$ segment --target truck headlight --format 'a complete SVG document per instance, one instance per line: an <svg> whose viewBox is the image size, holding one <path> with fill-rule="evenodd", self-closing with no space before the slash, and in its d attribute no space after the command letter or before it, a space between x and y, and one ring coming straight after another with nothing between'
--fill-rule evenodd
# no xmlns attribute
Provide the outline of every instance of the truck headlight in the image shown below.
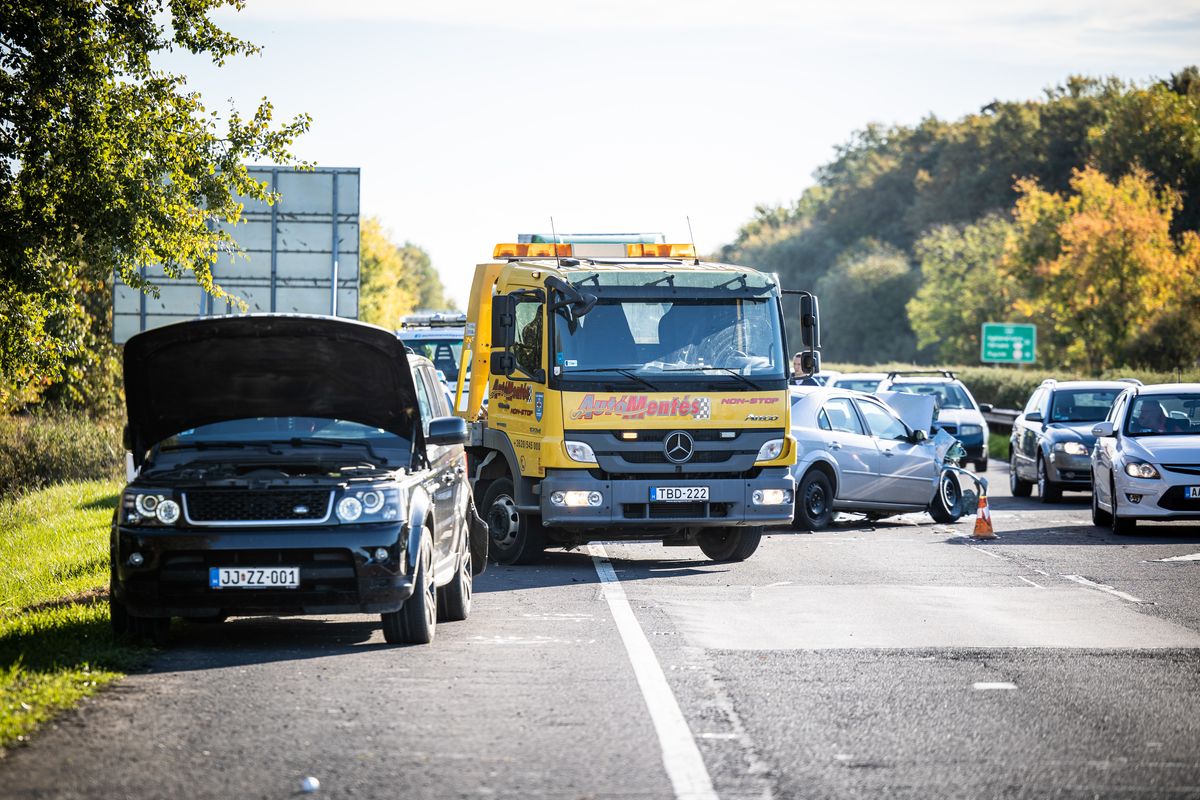
<svg viewBox="0 0 1200 800"><path fill-rule="evenodd" d="M790 505L793 501L793 496L791 490L779 489L762 489L753 491L751 496L752 504L757 505Z"/></svg>
<svg viewBox="0 0 1200 800"><path fill-rule="evenodd" d="M960 436L981 436L983 432L982 426L970 424L964 424L959 427L959 432Z"/></svg>
<svg viewBox="0 0 1200 800"><path fill-rule="evenodd" d="M785 439L773 439L764 443L760 448L755 460L758 461L769 461L778 458L783 451L785 442Z"/></svg>
<svg viewBox="0 0 1200 800"><path fill-rule="evenodd" d="M1124 468L1125 473L1130 477L1146 479L1155 479L1160 478L1160 474L1156 468L1151 464L1140 460L1132 460L1127 462Z"/></svg>
<svg viewBox="0 0 1200 800"><path fill-rule="evenodd" d="M390 486L379 486L350 487L344 490L335 507L338 519L344 524L398 521L404 518L404 509L399 487Z"/></svg>
<svg viewBox="0 0 1200 800"><path fill-rule="evenodd" d="M129 525L174 525L181 515L179 505L173 498L173 494L170 490L158 489L128 489L123 493L121 523Z"/></svg>
<svg viewBox="0 0 1200 800"><path fill-rule="evenodd" d="M1071 441L1055 443L1052 448L1057 451L1062 452L1068 455L1082 456L1086 456L1089 452L1086 446L1079 442Z"/></svg>
<svg viewBox="0 0 1200 800"><path fill-rule="evenodd" d="M564 447L567 454L570 459L577 462L588 463L596 463L597 459L591 446L585 442L571 441L564 441Z"/></svg>

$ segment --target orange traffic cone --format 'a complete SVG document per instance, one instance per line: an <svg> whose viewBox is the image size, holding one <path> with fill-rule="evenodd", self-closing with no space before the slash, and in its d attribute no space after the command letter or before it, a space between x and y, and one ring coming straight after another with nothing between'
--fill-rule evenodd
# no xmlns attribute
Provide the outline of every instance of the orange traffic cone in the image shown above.
<svg viewBox="0 0 1200 800"><path fill-rule="evenodd" d="M980 494L976 519L973 534L973 538L978 539L993 539L1000 538L994 533L986 494Z"/></svg>

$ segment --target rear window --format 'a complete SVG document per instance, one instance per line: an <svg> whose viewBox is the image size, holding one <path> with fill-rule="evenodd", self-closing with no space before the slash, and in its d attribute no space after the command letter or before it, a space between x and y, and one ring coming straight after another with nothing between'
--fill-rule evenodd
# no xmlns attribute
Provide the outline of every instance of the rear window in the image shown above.
<svg viewBox="0 0 1200 800"><path fill-rule="evenodd" d="M971 409L973 405L964 390L957 384L948 382L928 383L905 382L894 384L889 388L893 391L923 395L930 395L934 396L940 409Z"/></svg>

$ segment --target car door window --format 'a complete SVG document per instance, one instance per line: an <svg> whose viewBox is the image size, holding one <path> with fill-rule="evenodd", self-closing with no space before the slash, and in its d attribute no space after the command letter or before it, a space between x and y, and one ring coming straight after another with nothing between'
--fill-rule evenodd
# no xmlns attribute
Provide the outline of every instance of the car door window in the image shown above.
<svg viewBox="0 0 1200 800"><path fill-rule="evenodd" d="M1045 389L1038 388L1032 395L1023 409L1023 413L1026 414L1039 409L1042 396L1045 392Z"/></svg>
<svg viewBox="0 0 1200 800"><path fill-rule="evenodd" d="M1113 404L1106 419L1113 422L1116 428L1116 421L1120 419L1120 416L1127 398L1128 394L1122 394Z"/></svg>
<svg viewBox="0 0 1200 800"><path fill-rule="evenodd" d="M867 422L868 427L873 435L881 439L896 440L908 440L909 432L904 424L881 406L869 402L859 401L858 406Z"/></svg>
<svg viewBox="0 0 1200 800"><path fill-rule="evenodd" d="M421 375L422 370L417 369L414 374L414 381L420 414L423 433L429 435L429 422L434 414L429 391L426 382Z"/></svg>
<svg viewBox="0 0 1200 800"><path fill-rule="evenodd" d="M429 395L429 399L432 409L432 417L438 417L447 416L451 414L448 402L441 382L430 369L422 369Z"/></svg>
<svg viewBox="0 0 1200 800"><path fill-rule="evenodd" d="M820 427L826 430L863 435L865 432L849 398L832 398L823 405L819 413L818 420Z"/></svg>

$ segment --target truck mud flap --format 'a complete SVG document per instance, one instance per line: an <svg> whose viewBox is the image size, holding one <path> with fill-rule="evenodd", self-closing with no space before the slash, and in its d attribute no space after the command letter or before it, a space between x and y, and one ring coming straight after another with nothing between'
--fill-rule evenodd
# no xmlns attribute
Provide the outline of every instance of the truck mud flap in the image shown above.
<svg viewBox="0 0 1200 800"><path fill-rule="evenodd" d="M473 499L469 502L467 517L470 550L472 559L472 570L474 575L482 574L486 569L490 539L487 525L477 513Z"/></svg>

